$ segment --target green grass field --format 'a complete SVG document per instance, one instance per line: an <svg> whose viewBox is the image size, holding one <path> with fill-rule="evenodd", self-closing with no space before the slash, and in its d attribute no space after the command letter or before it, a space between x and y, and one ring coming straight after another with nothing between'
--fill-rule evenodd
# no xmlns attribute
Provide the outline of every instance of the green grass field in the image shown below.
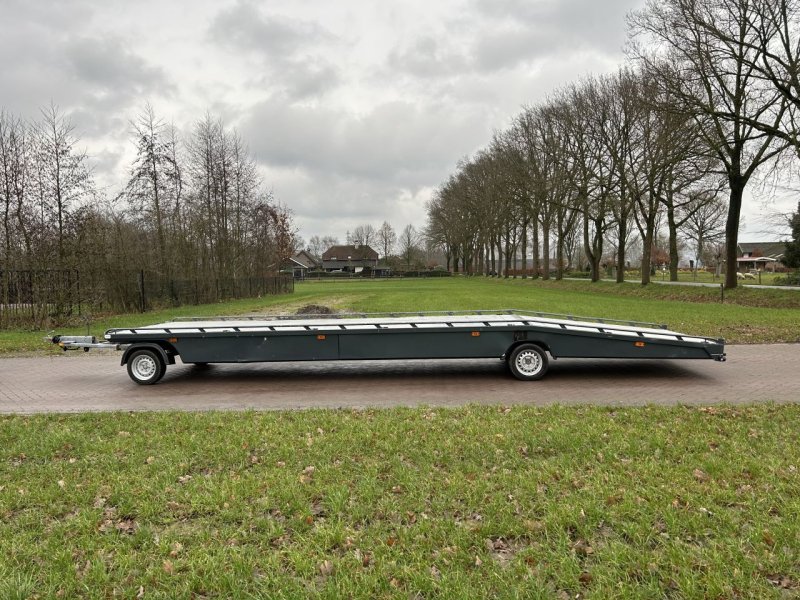
<svg viewBox="0 0 800 600"><path fill-rule="evenodd" d="M107 414L0 418L0 598L30 598L787 598L800 594L800 407L766 405L747 408L641 408L637 409L498 407L259 413Z"/></svg>
<svg viewBox="0 0 800 600"><path fill-rule="evenodd" d="M725 304L720 303L720 291L713 288L653 285L645 287L629 284L620 285L608 282L508 280L455 277L451 278L395 280L349 280L299 283L293 295L243 300L200 306L187 306L148 313L97 317L91 323L90 332L99 336L109 327L124 327L155 323L177 316L197 316L292 312L307 303L323 304L340 311L378 312L385 311L458 310L512 308L663 323L688 333L724 338L731 343L790 342L800 341L800 292L789 290L738 289L725 294ZM0 353L44 351L47 347L42 341L43 332L13 330L0 332ZM59 329L60 333L86 333L86 326Z"/></svg>
<svg viewBox="0 0 800 600"><path fill-rule="evenodd" d="M131 413L0 417L0 599L61 598L781 598L800 596L800 405L744 407L652 407L617 409L585 407L483 407L242 413ZM736 290L720 305L717 289L701 288L458 278L390 281L343 281L299 284L293 295L100 318L91 327L96 335L108 327L155 323L176 316L292 312L310 303L360 312L512 308L660 322L685 331L740 342L799 341L800 294L786 290ZM39 340L43 332L0 331L1 351L55 351Z"/></svg>

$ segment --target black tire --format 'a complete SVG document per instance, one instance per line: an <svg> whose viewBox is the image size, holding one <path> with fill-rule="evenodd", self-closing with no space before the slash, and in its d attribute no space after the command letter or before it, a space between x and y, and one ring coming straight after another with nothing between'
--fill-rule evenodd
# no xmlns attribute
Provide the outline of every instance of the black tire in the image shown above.
<svg viewBox="0 0 800 600"><path fill-rule="evenodd" d="M151 385L157 383L163 376L166 370L166 366L158 353L149 349L142 349L132 352L127 361L127 370L130 378L136 383L142 385Z"/></svg>
<svg viewBox="0 0 800 600"><path fill-rule="evenodd" d="M541 379L547 372L549 364L546 352L540 347L534 344L527 343L517 346L510 352L508 360L508 367L515 378L524 381L533 381Z"/></svg>

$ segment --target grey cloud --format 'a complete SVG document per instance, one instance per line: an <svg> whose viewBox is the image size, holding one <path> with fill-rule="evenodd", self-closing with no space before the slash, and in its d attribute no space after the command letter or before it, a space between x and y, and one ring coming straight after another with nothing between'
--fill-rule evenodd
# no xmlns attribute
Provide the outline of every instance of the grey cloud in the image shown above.
<svg viewBox="0 0 800 600"><path fill-rule="evenodd" d="M473 58L475 66L481 71L495 71L515 68L522 62L528 62L544 58L553 52L558 44L551 33L545 31L516 28L503 29L494 31L482 36L477 40L473 49Z"/></svg>
<svg viewBox="0 0 800 600"><path fill-rule="evenodd" d="M252 3L240 0L237 4L218 13L209 28L209 36L215 43L232 50L250 52L259 58L267 72L266 76L259 79L259 86L268 85L273 91L277 88L287 98L292 101L321 95L337 87L341 81L340 70L320 53L325 44L336 42L338 38L329 31L316 23L274 15L265 15Z"/></svg>
<svg viewBox="0 0 800 600"><path fill-rule="evenodd" d="M21 27L32 30L48 30L54 32L71 28L80 24L88 22L92 11L92 0L72 0L68 2L61 0L2 0L2 11L3 19L9 26L9 30Z"/></svg>
<svg viewBox="0 0 800 600"><path fill-rule="evenodd" d="M472 50L477 67L484 69L509 68L521 63L542 59L561 53L593 50L600 53L618 54L625 39L625 14L642 4L642 0L612 0L600 2L596 0L563 0L548 2L531 2L527 0L472 0L478 14L478 19L487 32L477 37Z"/></svg>
<svg viewBox="0 0 800 600"><path fill-rule="evenodd" d="M91 1L61 2L5 0L0 23L0 55L2 59L2 84L0 88L0 104L31 118L38 113L38 107L53 101L68 111L79 109L95 111L100 119L102 111L116 109L129 104L132 95L169 92L171 88L161 69L150 65L111 34L91 35L93 17Z"/></svg>
<svg viewBox="0 0 800 600"><path fill-rule="evenodd" d="M278 199L293 207L304 235L334 233L342 237L345 230L363 222L379 224L385 218L400 228L410 222L421 226L429 187L443 180L463 154L477 149L491 135L485 112L435 103L418 106L405 102L386 102L361 115L325 107L290 106L274 99L255 106L246 120L239 125L247 132L251 147Z"/></svg>
<svg viewBox="0 0 800 600"><path fill-rule="evenodd" d="M452 165L460 154L481 144L488 133L484 115L467 109L455 110L451 107L431 105L422 107L399 101L381 104L362 117L323 107L289 106L273 99L255 106L242 129L258 133L251 145L259 159L269 164L298 167L352 177L370 179L384 179L406 186L421 185L429 182Z"/></svg>
<svg viewBox="0 0 800 600"><path fill-rule="evenodd" d="M308 60L288 60L281 69L277 69L267 82L271 85L277 84L285 93L288 100L293 101L319 96L338 86L342 80L340 72L335 66L324 61Z"/></svg>
<svg viewBox="0 0 800 600"><path fill-rule="evenodd" d="M336 36L316 23L274 15L264 15L253 3L240 0L236 5L220 12L210 26L209 33L216 42L240 49L258 51L270 56L276 55L293 55L311 46L324 42L336 40Z"/></svg>
<svg viewBox="0 0 800 600"><path fill-rule="evenodd" d="M473 4L480 14L487 18L506 23L521 23L543 32L556 32L561 46L566 47L576 44L585 45L589 44L605 51L619 51L619 38L624 38L625 26L625 14L643 4L643 0L556 0L540 2L532 2L528 0L473 0Z"/></svg>
<svg viewBox="0 0 800 600"><path fill-rule="evenodd" d="M388 58L388 65L394 70L406 73L423 78L432 78L457 74L464 71L467 66L467 60L462 54L452 49L444 48L442 43L429 34L418 38L410 44L405 44L392 50Z"/></svg>
<svg viewBox="0 0 800 600"><path fill-rule="evenodd" d="M167 80L162 69L148 65L142 58L125 48L116 40L105 38L82 38L66 42L64 49L64 54L74 75L89 86L89 90L98 98L113 96L127 97L132 96L141 96L156 92L166 96L175 89Z"/></svg>
<svg viewBox="0 0 800 600"><path fill-rule="evenodd" d="M424 222L424 202L411 200L425 197L426 190L420 187L411 189L390 182L347 177L325 172L309 172L297 169L273 169L266 171L266 176L272 184L276 198L289 204L295 212L297 222L304 236L332 234L339 236L343 241L344 232L361 223L371 223L377 226L384 220L388 220L398 230L411 221L418 226Z"/></svg>
<svg viewBox="0 0 800 600"><path fill-rule="evenodd" d="M474 75L478 76L516 69L523 65L533 65L549 59L579 52L618 56L625 39L625 14L641 4L643 0L613 0L601 2L594 0L469 0L468 10L461 12L437 35L423 34L410 42L404 42L389 53L386 63L386 70L400 72L424 80L445 80Z"/></svg>

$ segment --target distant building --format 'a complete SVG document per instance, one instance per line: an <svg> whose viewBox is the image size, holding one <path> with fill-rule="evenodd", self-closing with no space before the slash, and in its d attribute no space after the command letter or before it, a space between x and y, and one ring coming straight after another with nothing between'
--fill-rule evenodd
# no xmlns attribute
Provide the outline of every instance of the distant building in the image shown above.
<svg viewBox="0 0 800 600"><path fill-rule="evenodd" d="M304 279L308 271L318 270L321 266L321 262L306 250L302 250L287 260L283 267L282 271L286 272L291 271L295 279Z"/></svg>
<svg viewBox="0 0 800 600"><path fill-rule="evenodd" d="M355 245L334 245L322 254L322 270L329 272L359 273L370 272L376 276L386 275L390 270L388 266L379 263L379 257L377 252L367 245L353 244Z"/></svg>
<svg viewBox="0 0 800 600"><path fill-rule="evenodd" d="M786 267L783 261L784 255L786 248L785 242L753 242L749 243L739 243L737 247L737 270L741 272L747 272L751 270L757 270L774 272L779 271L785 271Z"/></svg>

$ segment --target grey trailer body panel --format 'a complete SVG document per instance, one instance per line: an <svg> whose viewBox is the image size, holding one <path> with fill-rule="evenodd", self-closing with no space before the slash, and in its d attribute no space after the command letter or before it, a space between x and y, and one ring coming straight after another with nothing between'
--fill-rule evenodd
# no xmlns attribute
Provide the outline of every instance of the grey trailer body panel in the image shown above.
<svg viewBox="0 0 800 600"><path fill-rule="evenodd" d="M157 343L179 355L187 363L298 361L315 360L361 360L459 358L485 358L502 357L518 343L530 342L541 346L555 358L647 358L724 359L724 340L685 335L651 324L612 322L509 311L505 313L458 315L425 315L398 317L253 319L231 318L195 321L176 321L139 328L108 330L105 338L116 345Z"/></svg>

